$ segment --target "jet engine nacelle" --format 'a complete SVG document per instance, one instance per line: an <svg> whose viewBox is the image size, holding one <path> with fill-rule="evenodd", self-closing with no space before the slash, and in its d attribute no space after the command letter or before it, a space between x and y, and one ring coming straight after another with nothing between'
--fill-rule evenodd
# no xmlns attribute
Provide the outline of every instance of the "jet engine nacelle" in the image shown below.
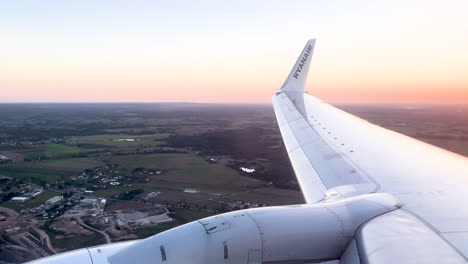
<svg viewBox="0 0 468 264"><path fill-rule="evenodd" d="M339 258L353 237L356 230L362 223L376 216L396 209L400 207L399 201L389 194L370 194L334 202L317 204L258 208L232 212L207 218L178 227L143 240L126 247L107 258L110 264L145 263L250 263L289 262L299 263L316 262L331 260Z"/></svg>

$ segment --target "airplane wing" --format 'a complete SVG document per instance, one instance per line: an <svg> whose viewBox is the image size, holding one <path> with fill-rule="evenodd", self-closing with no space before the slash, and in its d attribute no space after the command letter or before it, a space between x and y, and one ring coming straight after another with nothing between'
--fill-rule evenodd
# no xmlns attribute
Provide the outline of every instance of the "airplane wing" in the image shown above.
<svg viewBox="0 0 468 264"><path fill-rule="evenodd" d="M283 86L273 97L273 104L279 127L291 162L307 203L324 203L369 193L390 193L401 201L403 207L386 222L373 226L377 228L363 239L365 228L361 232L361 245L366 245L366 240L373 236L370 248L377 250L379 245L385 248L372 256L385 259L383 255L395 263L403 263L395 260L395 249L402 245L407 249L401 249L414 257L423 254L436 252L447 259L460 263L467 261L468 251L468 164L467 158L372 124L338 109L304 92L308 72L316 40L309 40ZM400 245L387 241L376 241L377 237L381 239L388 237L399 238ZM426 228L433 239L421 240L424 234L416 232ZM391 234L392 228L402 228L406 233L396 230ZM447 251L443 253L436 250L447 247ZM412 220L422 224L410 225ZM405 238L409 243L401 243ZM406 255L398 251L402 257ZM380 232L381 236L374 235Z"/></svg>

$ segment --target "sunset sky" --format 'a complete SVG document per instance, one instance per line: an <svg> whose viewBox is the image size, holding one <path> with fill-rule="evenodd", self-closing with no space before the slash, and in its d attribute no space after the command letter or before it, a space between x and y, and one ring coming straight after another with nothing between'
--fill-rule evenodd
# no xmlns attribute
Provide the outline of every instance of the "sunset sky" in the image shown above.
<svg viewBox="0 0 468 264"><path fill-rule="evenodd" d="M194 102L270 102L271 96L282 84L308 38L318 38L307 87L309 93L329 102L411 103L468 103L468 0L432 0L337 0L277 1L271 0L203 1L81 0L77 1L49 0L15 1L0 2L0 102L157 102L161 101Z"/></svg>

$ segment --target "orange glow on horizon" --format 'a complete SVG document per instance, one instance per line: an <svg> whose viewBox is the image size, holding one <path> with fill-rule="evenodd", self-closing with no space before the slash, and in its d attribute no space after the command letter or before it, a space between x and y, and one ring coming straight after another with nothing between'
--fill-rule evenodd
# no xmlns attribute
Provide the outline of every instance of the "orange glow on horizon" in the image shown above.
<svg viewBox="0 0 468 264"><path fill-rule="evenodd" d="M84 1L74 5L45 0L43 4L28 8L11 1L0 10L0 102L190 102L269 103L273 94L283 83L307 38L317 38L317 45L312 60L307 87L310 94L329 102L386 103L468 104L468 19L468 2L463 0L434 1L430 0L403 1L360 0L352 4L345 0L285 2L267 5L244 0L219 3L208 0L197 5L166 2L141 2L133 6ZM107 12L90 12L94 7ZM49 12L52 5L55 12Z"/></svg>

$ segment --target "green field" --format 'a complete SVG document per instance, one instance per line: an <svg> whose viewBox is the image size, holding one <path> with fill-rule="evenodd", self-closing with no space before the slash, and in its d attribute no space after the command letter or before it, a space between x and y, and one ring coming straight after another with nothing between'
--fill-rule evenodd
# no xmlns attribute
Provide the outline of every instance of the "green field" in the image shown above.
<svg viewBox="0 0 468 264"><path fill-rule="evenodd" d="M112 186L111 188L95 190L94 195L97 197L101 197L110 198L125 192L132 190L139 189L144 189L145 191L149 191L158 190L156 189L152 189L142 184L134 184L134 185L130 187L116 186Z"/></svg>
<svg viewBox="0 0 468 264"><path fill-rule="evenodd" d="M104 244L106 243L105 239L102 235L98 233L94 233L91 235L79 235L69 236L61 238L56 237L58 232L50 232L53 230L47 229L45 231L47 232L51 240L53 246L60 251L67 251L75 249L79 249L92 246Z"/></svg>
<svg viewBox="0 0 468 264"><path fill-rule="evenodd" d="M248 190L253 187L261 187L266 184L259 180L240 175L238 172L221 164L208 164L203 158L191 153L166 154L134 155L128 156L113 156L108 159L110 163L119 165L119 170L124 173L130 173L134 168L141 167L159 169L168 169L167 175L157 175L151 176L150 181L146 183L133 183L133 186L129 187L116 186L108 189L96 190L95 195L106 197L111 197L119 194L123 192L135 189L143 189L146 191L161 191L168 190L181 192L187 188L194 188L203 192L216 193L223 193L242 192Z"/></svg>
<svg viewBox="0 0 468 264"><path fill-rule="evenodd" d="M9 201L2 203L1 204L1 205L15 210L19 213L22 209L31 208L44 204L45 201L55 196L60 195L60 194L55 192L49 191L45 191L35 197L24 202L19 202Z"/></svg>
<svg viewBox="0 0 468 264"><path fill-rule="evenodd" d="M24 155L24 158L30 159L34 159L34 158L46 156L45 149L45 145L36 145L34 146L29 146L25 148L16 150L16 152L20 153L20 154Z"/></svg>
<svg viewBox="0 0 468 264"><path fill-rule="evenodd" d="M115 156L108 159L110 163L119 165L119 169L123 172L131 172L134 168L141 167L159 169L167 169L168 173L165 175L152 176L149 182L145 184L145 190L157 190L161 188L182 190L186 188L196 188L203 191L215 192L232 191L239 191L248 186L253 187L264 186L264 182L241 175L236 171L220 164L208 164L203 158L192 153L173 153L167 154L134 155L130 156Z"/></svg>
<svg viewBox="0 0 468 264"><path fill-rule="evenodd" d="M94 160L87 158L71 158L67 159L62 159L48 160L40 162L31 162L32 166L37 167L43 168L58 169L68 171L74 171L76 170L80 171L86 169L91 169L103 165L103 162L98 160Z"/></svg>
<svg viewBox="0 0 468 264"><path fill-rule="evenodd" d="M62 156L75 154L92 152L94 151L98 151L101 149L89 149L73 146L61 144L56 144L53 143L45 145L44 151L47 156L53 158Z"/></svg>
<svg viewBox="0 0 468 264"><path fill-rule="evenodd" d="M195 166L204 165L206 164L206 161L202 158L198 156L191 153L158 153L158 154L122 156L114 156L109 158L108 161L113 164L118 164L120 169L123 170L130 171L137 167L141 167L159 169L175 170L191 168Z"/></svg>
<svg viewBox="0 0 468 264"><path fill-rule="evenodd" d="M208 212L194 208L188 209L176 208L178 209L171 209L174 213L173 217L179 220L180 222L185 223L191 222L197 220L208 217L213 215L213 213Z"/></svg>
<svg viewBox="0 0 468 264"><path fill-rule="evenodd" d="M165 181L177 184L179 186L186 188L196 187L202 190L212 191L216 192L218 190L240 190L246 187L259 187L264 185L264 182L244 176L240 176L238 172L228 167L218 164L202 164L190 168L178 170L170 171L165 175L153 178L154 182L161 181Z"/></svg>
<svg viewBox="0 0 468 264"><path fill-rule="evenodd" d="M86 136L78 137L78 143L89 144L93 144L105 146L116 147L137 147L143 145L150 145L154 146L162 144L165 139L170 135L168 134L163 134L141 135L112 135L100 135ZM116 141L120 139L134 139L134 142L120 141Z"/></svg>
<svg viewBox="0 0 468 264"><path fill-rule="evenodd" d="M166 223L158 224L157 226L140 228L132 230L132 234L134 234L139 237L137 238L143 239L156 234L160 233L175 227L179 225L179 223L175 222L169 222L171 223Z"/></svg>
<svg viewBox="0 0 468 264"><path fill-rule="evenodd" d="M74 154L87 153L95 151L99 151L103 149L99 149L93 148L93 149L77 147L78 146L73 146L62 144L51 143L47 144L41 145L28 146L24 148L16 150L17 153L24 155L24 158L30 159L34 159L39 157L43 157L45 156L50 158L54 158L73 155Z"/></svg>
<svg viewBox="0 0 468 264"><path fill-rule="evenodd" d="M55 183L55 181L60 179L63 177L65 178L71 176L76 173L68 171L61 171L50 169L43 168L23 167L21 165L26 163L13 163L12 165L8 164L0 165L0 173L7 176L28 181L33 177L37 177L40 178L48 183Z"/></svg>
<svg viewBox="0 0 468 264"><path fill-rule="evenodd" d="M214 197L213 200L198 201L194 202L190 202L188 203L191 209L192 210L196 210L201 209L205 210L214 211L223 207L221 202L218 202L218 200L221 200ZM179 209L175 209L173 210L177 210Z"/></svg>
<svg viewBox="0 0 468 264"><path fill-rule="evenodd" d="M79 172L85 169L91 169L103 165L103 162L87 158L66 158L62 159L51 159L47 160L30 162L19 163L11 163L4 167L23 169L28 169L32 171L36 169L41 170L48 170L58 172ZM2 166L0 166L0 171L2 170Z"/></svg>
<svg viewBox="0 0 468 264"><path fill-rule="evenodd" d="M271 187L272 188L268 188L247 192L243 192L238 194L232 195L218 199L218 200L228 202L239 200L266 204L271 205L281 205L302 204L305 202L302 193L299 191L288 190Z"/></svg>
<svg viewBox="0 0 468 264"><path fill-rule="evenodd" d="M127 133L140 133L143 131L150 131L154 132L158 130L158 127L156 126L150 126L152 127L145 126L147 127L137 128L117 128L105 129L104 131L115 134L116 133L124 134Z"/></svg>

